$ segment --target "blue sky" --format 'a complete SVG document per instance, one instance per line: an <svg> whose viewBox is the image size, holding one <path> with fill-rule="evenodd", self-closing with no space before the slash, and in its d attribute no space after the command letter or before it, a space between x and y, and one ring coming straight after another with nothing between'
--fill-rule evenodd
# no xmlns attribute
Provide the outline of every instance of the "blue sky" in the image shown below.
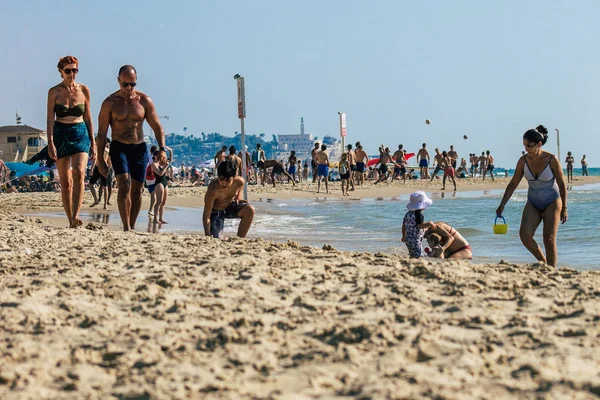
<svg viewBox="0 0 600 400"><path fill-rule="evenodd" d="M562 159L570 149L578 160L585 152L592 166L600 165L593 154L600 143L596 119L600 112L600 54L598 49L600 2L591 0L501 1L294 1L63 1L1 1L0 43L4 54L0 69L2 95L0 99L0 124L13 124L16 108L26 124L44 128L47 90L61 79L55 67L59 57L72 53L80 59L79 81L91 87L94 117L103 99L118 88L116 78L118 67L129 62L138 68L138 88L153 97L159 114L171 117L163 122L166 132L180 133L188 126L188 133L215 132L230 134L239 129L236 110L235 72L246 76L247 133L299 133L300 117L304 117L306 132L320 137L339 133L337 110L346 111L349 141L361 140L372 154L382 142L394 149L401 142L412 152L425 140L430 148L455 145L460 155L490 149L500 165L511 169L522 151L521 134L527 129L542 123L552 132L546 149L556 153L556 128L560 128ZM433 123L426 127L426 117Z"/></svg>

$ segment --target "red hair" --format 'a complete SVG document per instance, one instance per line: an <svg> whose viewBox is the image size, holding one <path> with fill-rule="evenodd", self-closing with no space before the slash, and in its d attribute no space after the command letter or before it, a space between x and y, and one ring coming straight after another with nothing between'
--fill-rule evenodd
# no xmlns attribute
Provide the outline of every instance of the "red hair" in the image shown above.
<svg viewBox="0 0 600 400"><path fill-rule="evenodd" d="M57 66L58 69L61 70L67 65L72 64L77 64L78 66L78 59L74 56L70 55L60 58L60 59Z"/></svg>

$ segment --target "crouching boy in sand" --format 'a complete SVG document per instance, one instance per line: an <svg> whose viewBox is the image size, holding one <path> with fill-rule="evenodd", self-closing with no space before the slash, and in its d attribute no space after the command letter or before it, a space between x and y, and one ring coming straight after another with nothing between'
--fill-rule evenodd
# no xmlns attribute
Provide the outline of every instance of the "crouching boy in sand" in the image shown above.
<svg viewBox="0 0 600 400"><path fill-rule="evenodd" d="M217 179L213 179L208 186L204 201L203 223L206 236L211 236L215 238L222 238L222 233L225 219L234 218L242 218L238 228L237 236L242 237L246 236L253 220L254 214L254 208L241 198L242 190L244 186L244 180L241 176L236 176L236 164L230 160L225 160L218 165L217 172Z"/></svg>

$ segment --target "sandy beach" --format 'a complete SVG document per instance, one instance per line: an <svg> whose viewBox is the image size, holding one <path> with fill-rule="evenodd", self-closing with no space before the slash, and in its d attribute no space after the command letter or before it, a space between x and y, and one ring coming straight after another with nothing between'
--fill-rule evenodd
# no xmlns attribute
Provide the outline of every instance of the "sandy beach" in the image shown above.
<svg viewBox="0 0 600 400"><path fill-rule="evenodd" d="M557 270L541 264L519 265L504 263L485 265L424 259L413 261L398 255L341 252L329 247L319 249L293 243L274 244L260 239L220 241L198 235L124 233L95 224L76 230L65 229L62 223L23 214L61 209L59 193L0 195L0 317L3 323L0 344L0 399L62 399L101 398L135 399L196 398L225 399L355 399L590 398L600 397L600 271L581 272L564 268ZM285 185L276 189L249 186L250 199L316 196L313 187ZM415 191L412 181L406 188L396 183L354 191L352 197L385 197ZM171 206L201 206L204 188L172 188ZM460 181L459 190L488 190L505 188L506 180L499 180L493 185ZM440 183L414 182L426 190L440 189ZM599 182L591 177L576 184ZM86 192L86 205L92 201Z"/></svg>

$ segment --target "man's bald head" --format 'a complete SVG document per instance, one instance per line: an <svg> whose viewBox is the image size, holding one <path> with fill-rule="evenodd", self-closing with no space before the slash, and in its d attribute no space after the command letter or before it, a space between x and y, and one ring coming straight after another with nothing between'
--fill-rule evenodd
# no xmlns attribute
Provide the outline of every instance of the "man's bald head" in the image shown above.
<svg viewBox="0 0 600 400"><path fill-rule="evenodd" d="M137 77L137 72L135 68L131 65L124 65L119 69L118 76L120 77L123 75L129 75L131 74Z"/></svg>

